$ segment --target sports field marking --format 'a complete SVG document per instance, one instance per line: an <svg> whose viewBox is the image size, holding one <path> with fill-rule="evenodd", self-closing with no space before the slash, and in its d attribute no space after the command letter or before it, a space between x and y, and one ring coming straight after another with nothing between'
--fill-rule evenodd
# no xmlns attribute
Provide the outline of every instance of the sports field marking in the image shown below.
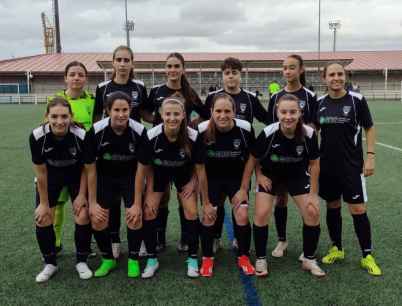
<svg viewBox="0 0 402 306"><path fill-rule="evenodd" d="M247 306L261 306L262 304L256 288L255 285L255 277L248 276L243 273L243 271L239 270L240 278L243 286L245 302ZM231 245L234 239L233 227L232 218L226 213L225 212L224 222L227 233L227 235Z"/></svg>
<svg viewBox="0 0 402 306"><path fill-rule="evenodd" d="M383 143L379 142L376 142L376 146L377 145L390 149L400 152L402 152L402 148L397 147ZM363 140L366 141L366 139L367 138L363 137Z"/></svg>
<svg viewBox="0 0 402 306"><path fill-rule="evenodd" d="M375 122L374 125L401 125L402 123L402 121L399 121L395 122Z"/></svg>
<svg viewBox="0 0 402 306"><path fill-rule="evenodd" d="M390 145L379 142L376 142L376 145L382 146L396 151L401 152L402 152L402 148L397 147Z"/></svg>

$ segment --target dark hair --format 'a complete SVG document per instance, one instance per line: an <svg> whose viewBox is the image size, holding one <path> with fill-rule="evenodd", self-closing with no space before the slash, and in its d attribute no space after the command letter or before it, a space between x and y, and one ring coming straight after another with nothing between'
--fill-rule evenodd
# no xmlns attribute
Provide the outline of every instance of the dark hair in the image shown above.
<svg viewBox="0 0 402 306"><path fill-rule="evenodd" d="M107 96L106 106L106 110L109 112L113 106L114 102L119 99L127 101L127 103L130 109L131 109L131 98L124 92L120 91L116 91L111 93Z"/></svg>
<svg viewBox="0 0 402 306"><path fill-rule="evenodd" d="M215 143L216 139L216 124L212 117L212 115L209 121L208 126L205 132L204 137L204 142L207 144ZM232 106L233 112L236 113L236 105L232 97L224 92L220 92L222 93L215 94L212 100L211 105L211 112L213 111L217 100L223 99L228 101L231 102Z"/></svg>
<svg viewBox="0 0 402 306"><path fill-rule="evenodd" d="M329 67L330 66L331 66L336 64L341 66L345 72L345 76L346 74L346 70L343 65L342 66L339 62L333 61L327 63L326 64L323 69L322 76L324 79L326 76L327 71Z"/></svg>
<svg viewBox="0 0 402 306"><path fill-rule="evenodd" d="M183 98L180 94L173 94L163 100L160 110L161 114L163 111L163 109L166 104L172 104L179 105L183 111L184 117L181 123L180 128L178 133L177 142L180 148L183 148L186 154L191 158L191 151L192 147L190 142L187 128L187 124L186 113L184 104L185 102Z"/></svg>
<svg viewBox="0 0 402 306"><path fill-rule="evenodd" d="M232 57L226 57L221 65L221 71L223 71L227 69L230 69L242 71L243 66L239 59Z"/></svg>
<svg viewBox="0 0 402 306"><path fill-rule="evenodd" d="M129 52L132 63L134 60L134 54L131 48L127 46L123 45L121 45L114 49L113 54L112 61L114 61L116 56L116 53L121 50L125 50ZM132 68L129 74L129 79L133 79L134 77L134 72ZM111 79L113 80L116 76L116 72L113 68L113 71Z"/></svg>
<svg viewBox="0 0 402 306"><path fill-rule="evenodd" d="M64 72L64 76L67 76L68 72L71 67L75 67L77 66L82 67L85 72L86 77L88 73L87 69L84 64L78 61L73 61L69 63L68 63L65 68Z"/></svg>
<svg viewBox="0 0 402 306"><path fill-rule="evenodd" d="M194 104L199 104L200 102L197 94L193 88L191 86L185 74L182 74L180 82L181 87L181 91L186 104L189 104L190 106ZM172 52L174 53L171 53L167 56L166 61L171 58L175 58L179 60L181 63L183 67L184 70L185 68L185 62L184 58L182 54L177 52Z"/></svg>
<svg viewBox="0 0 402 306"><path fill-rule="evenodd" d="M303 120L301 115L297 123L295 131L295 138L296 142L300 143L304 142L305 133L303 125ZM276 104L277 113L279 109L279 104L283 101L294 101L297 105L300 112L302 111L302 110L299 103L299 98L296 96L292 94L285 94L279 98Z"/></svg>
<svg viewBox="0 0 402 306"><path fill-rule="evenodd" d="M42 124L43 131L45 128L45 126L48 122L47 116L52 108L58 106L62 106L67 108L69 112L69 113L73 118L73 113L72 108L69 102L64 98L60 96L56 96L52 98L51 98L49 102L48 103L47 102L44 122ZM71 125L83 128L83 125L78 123L73 120L72 119L71 124Z"/></svg>
<svg viewBox="0 0 402 306"><path fill-rule="evenodd" d="M299 62L299 66L300 68L304 68L304 62L301 56L297 54L292 54L287 57L288 58L292 58L298 61ZM301 73L299 78L300 82L303 86L306 86L306 74L304 69L303 73Z"/></svg>

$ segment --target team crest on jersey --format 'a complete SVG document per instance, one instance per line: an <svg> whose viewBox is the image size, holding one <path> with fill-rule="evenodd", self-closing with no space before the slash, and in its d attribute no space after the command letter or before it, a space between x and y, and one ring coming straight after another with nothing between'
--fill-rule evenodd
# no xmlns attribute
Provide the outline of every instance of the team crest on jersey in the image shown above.
<svg viewBox="0 0 402 306"><path fill-rule="evenodd" d="M247 104L243 103L240 103L240 110L241 112L245 112L246 108L247 108Z"/></svg>
<svg viewBox="0 0 402 306"><path fill-rule="evenodd" d="M343 112L344 116L347 116L351 109L351 106L344 106L343 108Z"/></svg>
<svg viewBox="0 0 402 306"><path fill-rule="evenodd" d="M302 100L300 100L299 103L300 108L303 109L304 109L306 105L306 101Z"/></svg>
<svg viewBox="0 0 402 306"><path fill-rule="evenodd" d="M77 155L77 151L76 147L73 147L69 148L69 151L71 155L75 157Z"/></svg>
<svg viewBox="0 0 402 306"><path fill-rule="evenodd" d="M138 91L132 91L131 95L133 100L137 100L138 98Z"/></svg>
<svg viewBox="0 0 402 306"><path fill-rule="evenodd" d="M132 153L134 153L135 149L135 147L133 143L129 143L129 151Z"/></svg>
<svg viewBox="0 0 402 306"><path fill-rule="evenodd" d="M299 156L303 153L304 149L304 147L300 145L298 146L296 146L296 151Z"/></svg>
<svg viewBox="0 0 402 306"><path fill-rule="evenodd" d="M233 141L233 145L235 149L239 149L241 142L241 140L239 139L234 139Z"/></svg>
<svg viewBox="0 0 402 306"><path fill-rule="evenodd" d="M183 159L185 158L185 154L186 155L184 150L180 150L179 152L179 156Z"/></svg>

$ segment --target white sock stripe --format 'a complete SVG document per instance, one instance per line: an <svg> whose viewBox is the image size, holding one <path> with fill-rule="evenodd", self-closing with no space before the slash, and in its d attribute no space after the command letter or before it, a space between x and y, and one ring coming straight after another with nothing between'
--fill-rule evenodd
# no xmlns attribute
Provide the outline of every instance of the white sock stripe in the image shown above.
<svg viewBox="0 0 402 306"><path fill-rule="evenodd" d="M359 175L361 176L361 180L362 186L363 198L365 204L368 200L366 186L366 182L365 178L363 174Z"/></svg>

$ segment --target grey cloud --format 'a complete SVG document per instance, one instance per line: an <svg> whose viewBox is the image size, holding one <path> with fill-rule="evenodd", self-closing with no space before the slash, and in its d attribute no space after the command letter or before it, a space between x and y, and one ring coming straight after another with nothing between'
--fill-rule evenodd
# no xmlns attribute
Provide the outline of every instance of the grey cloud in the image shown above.
<svg viewBox="0 0 402 306"><path fill-rule="evenodd" d="M183 51L246 51L299 50L317 50L317 0L300 1L288 0L277 1L255 0L240 1L226 0L185 1L179 0L128 0L129 18L134 20L136 24L133 36L136 51L149 52L178 50ZM402 18L399 14L402 10L402 2L394 0L385 0L380 2L372 0L335 0L322 2L322 50L330 50L332 45L332 34L328 28L328 20L341 18L342 25L338 37L338 50L387 49L402 49ZM125 43L125 34L123 30L124 16L124 0L66 0L60 2L61 39L63 51L111 51L115 45ZM0 58L7 58L11 55L20 56L43 52L43 36L39 12L44 11L50 16L50 1L44 0L28 1L0 0Z"/></svg>

